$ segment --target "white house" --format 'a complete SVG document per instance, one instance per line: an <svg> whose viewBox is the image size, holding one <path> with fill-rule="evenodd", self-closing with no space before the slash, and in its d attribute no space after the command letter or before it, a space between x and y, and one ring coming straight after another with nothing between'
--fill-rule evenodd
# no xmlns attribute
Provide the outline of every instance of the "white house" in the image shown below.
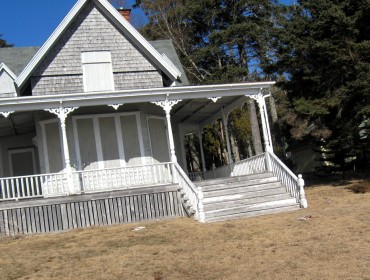
<svg viewBox="0 0 370 280"><path fill-rule="evenodd" d="M79 0L41 48L0 48L0 190L0 234L47 232L100 224L121 223L170 216L193 215L201 222L239 217L247 214L255 215L307 207L303 189L303 182L281 163L273 153L264 94L274 83L267 82L195 86L189 85L171 41L166 40L150 42L144 39L126 19L105 0ZM182 136L189 130L198 130L218 118L225 118L232 109L245 102L249 98L256 100L260 108L265 148L264 154L216 170L204 171L201 178L233 177L219 181L192 183L187 175ZM235 181L244 182L225 193L226 186L235 186ZM265 198L256 201L250 200L259 193Z"/></svg>

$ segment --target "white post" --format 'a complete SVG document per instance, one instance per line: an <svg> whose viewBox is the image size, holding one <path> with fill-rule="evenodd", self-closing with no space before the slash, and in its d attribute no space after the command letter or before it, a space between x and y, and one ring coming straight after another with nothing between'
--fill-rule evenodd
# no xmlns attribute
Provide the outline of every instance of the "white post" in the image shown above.
<svg viewBox="0 0 370 280"><path fill-rule="evenodd" d="M299 194L300 204L302 208L308 208L308 205L307 200L305 196L304 186L305 184L301 174L300 175L299 173L297 182L299 187Z"/></svg>
<svg viewBox="0 0 370 280"><path fill-rule="evenodd" d="M265 95L263 95L263 104L265 117L266 123L267 134L269 139L270 147L271 151L273 151L273 148L272 137L269 122L268 114L267 110L266 103L265 99L271 95L269 94Z"/></svg>
<svg viewBox="0 0 370 280"><path fill-rule="evenodd" d="M231 151L230 145L230 141L227 126L227 118L224 112L223 106L221 109L222 119L223 124L225 132L226 141L228 156L228 162L231 168L231 164L233 163Z"/></svg>
<svg viewBox="0 0 370 280"><path fill-rule="evenodd" d="M203 202L204 195L203 194L202 187L198 187L198 210L197 208L198 214L198 221L204 223L205 221L204 207Z"/></svg>
<svg viewBox="0 0 370 280"><path fill-rule="evenodd" d="M198 135L200 147L201 156L202 166L202 170L205 174L206 170L206 167L204 154L203 145L202 135L202 131L199 127L198 129Z"/></svg>
<svg viewBox="0 0 370 280"><path fill-rule="evenodd" d="M177 162L177 158L175 153L175 149L173 135L171 122L170 117L170 112L173 106L182 100L170 100L166 99L165 101L152 102L155 104L163 108L166 114L166 118L168 134L169 143L171 158L171 162Z"/></svg>
<svg viewBox="0 0 370 280"><path fill-rule="evenodd" d="M269 128L265 100L261 90L258 94L249 96L253 99L256 100L259 106L260 113L262 125L263 134L265 149L265 151L272 151L272 144L270 141L271 137L269 134Z"/></svg>
<svg viewBox="0 0 370 280"><path fill-rule="evenodd" d="M66 108L62 108L62 103L59 108L51 109L44 109L58 116L60 123L62 135L63 152L64 156L64 160L65 170L67 177L67 181L69 192L70 194L74 194L76 193L76 189L74 187L72 175L72 170L70 160L68 143L66 129L66 124L65 122L68 115L70 113L76 109L78 108L76 107Z"/></svg>
<svg viewBox="0 0 370 280"><path fill-rule="evenodd" d="M272 144L271 139L271 135L268 121L268 117L265 100L265 97L262 92L263 89L260 89L260 91L258 94L249 96L253 99L256 100L259 106L259 109L261 118L263 134L265 148L266 160L266 167L268 171L272 170L270 159L269 152L273 152Z"/></svg>

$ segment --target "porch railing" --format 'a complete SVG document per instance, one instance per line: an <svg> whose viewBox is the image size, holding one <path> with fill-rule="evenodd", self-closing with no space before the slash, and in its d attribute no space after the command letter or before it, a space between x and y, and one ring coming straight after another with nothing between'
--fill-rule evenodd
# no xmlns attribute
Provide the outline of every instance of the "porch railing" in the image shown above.
<svg viewBox="0 0 370 280"><path fill-rule="evenodd" d="M68 194L68 189L66 183L66 174L62 173L54 173L52 174L33 175L14 177L0 178L0 201L7 200L21 199L28 198L34 198L41 197L45 195L52 195L56 193L61 194Z"/></svg>
<svg viewBox="0 0 370 280"><path fill-rule="evenodd" d="M178 183L180 187L184 193L186 197L185 199L195 212L195 216L198 221L203 222L205 221L203 205L203 193L201 187L195 187L195 186L183 170L177 163L173 163L174 182Z"/></svg>
<svg viewBox="0 0 370 280"><path fill-rule="evenodd" d="M267 171L266 158L265 154L261 154L246 159L241 161L236 162L234 163L234 167L232 172L232 176L237 176L246 175L264 172Z"/></svg>
<svg viewBox="0 0 370 280"><path fill-rule="evenodd" d="M76 193L85 192L85 193L128 188L144 185L153 184L163 184L172 183L172 179L171 163L160 163L138 166L132 166L106 169L77 171L72 172L72 182ZM0 178L0 201L24 199L29 198L48 197L68 195L71 191L68 187L68 178L66 173L51 173L53 174L30 175L26 176L14 177Z"/></svg>
<svg viewBox="0 0 370 280"><path fill-rule="evenodd" d="M307 208L307 201L305 197L304 186L304 182L301 175L296 176L275 154L270 152L266 152L266 156L270 166L272 172L278 179L286 189L292 196L296 198L297 203L301 203L300 204L302 208Z"/></svg>
<svg viewBox="0 0 370 280"><path fill-rule="evenodd" d="M171 163L167 162L168 163L159 163L146 165L121 167L115 168L78 171L74 172L78 176L79 180L80 191L87 192L102 191L128 188L138 186L152 184L161 184L172 183Z"/></svg>

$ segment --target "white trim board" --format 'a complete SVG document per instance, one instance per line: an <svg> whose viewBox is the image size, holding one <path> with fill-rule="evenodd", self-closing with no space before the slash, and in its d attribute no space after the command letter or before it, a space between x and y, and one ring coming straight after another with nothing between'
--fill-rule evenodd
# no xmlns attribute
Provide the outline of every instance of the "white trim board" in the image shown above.
<svg viewBox="0 0 370 280"><path fill-rule="evenodd" d="M185 100L203 98L230 96L244 96L258 94L263 89L268 89L276 83L274 82L257 82L255 83L243 83L233 84L211 85L195 86L173 87L119 90L114 91L85 93L65 94L48 95L38 96L28 96L4 98L0 105L0 112L19 111L30 111L54 108L58 108L62 105L64 107L83 107L103 105L138 103L171 100Z"/></svg>

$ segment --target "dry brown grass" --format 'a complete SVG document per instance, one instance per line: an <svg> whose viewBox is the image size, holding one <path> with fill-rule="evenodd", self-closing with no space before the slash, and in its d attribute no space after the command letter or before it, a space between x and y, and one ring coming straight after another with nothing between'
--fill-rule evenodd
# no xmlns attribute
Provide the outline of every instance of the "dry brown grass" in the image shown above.
<svg viewBox="0 0 370 280"><path fill-rule="evenodd" d="M180 279L370 279L370 194L356 194L343 187L319 186L306 189L310 208L288 213L209 224L200 224L188 218L138 224L147 227L141 231L131 231L137 224L93 228L62 233L36 236L4 238L0 241L0 278L5 279L145 279L159 280ZM304 216L312 216L307 221L296 220Z"/></svg>

